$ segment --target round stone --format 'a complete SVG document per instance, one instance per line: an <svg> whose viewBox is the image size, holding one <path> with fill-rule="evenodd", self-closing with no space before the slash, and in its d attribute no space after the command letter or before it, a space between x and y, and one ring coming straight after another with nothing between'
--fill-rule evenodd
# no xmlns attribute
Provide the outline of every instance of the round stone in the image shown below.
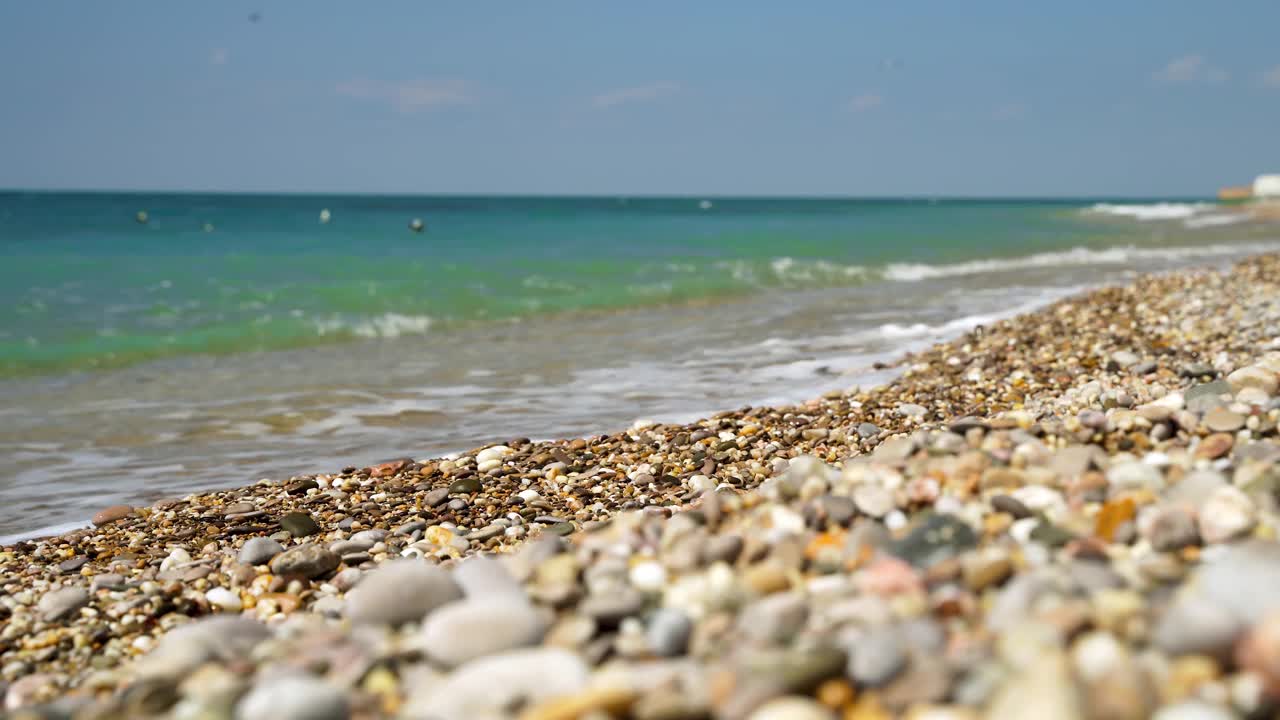
<svg viewBox="0 0 1280 720"><path fill-rule="evenodd" d="M236 706L236 717L240 720L348 720L351 711L346 694L339 688L312 677L303 675L286 675L265 680L256 685Z"/></svg>
<svg viewBox="0 0 1280 720"><path fill-rule="evenodd" d="M300 576L306 578L318 577L334 570L340 563L339 556L319 545L309 543L291 548L276 556L269 565L273 574L283 576Z"/></svg>
<svg viewBox="0 0 1280 720"><path fill-rule="evenodd" d="M409 698L402 712L402 717L419 718L489 718L510 717L510 708L523 704L532 705L553 698L568 696L584 690L587 685L589 670L577 653L557 648L538 648L511 652L479 659L462 666L437 683L428 684Z"/></svg>
<svg viewBox="0 0 1280 720"><path fill-rule="evenodd" d="M1198 544L1200 537L1194 516L1190 510L1180 507L1160 508L1147 530L1147 539L1155 550L1162 552L1175 551L1185 547Z"/></svg>
<svg viewBox="0 0 1280 720"><path fill-rule="evenodd" d="M501 596L523 601L526 597L526 593L521 583L511 574L503 563L491 556L473 556L463 561L454 568L452 575L452 580L468 598L483 599L494 599Z"/></svg>
<svg viewBox="0 0 1280 720"><path fill-rule="evenodd" d="M346 616L355 624L376 624L397 625L421 620L436 608L462 598L463 592L445 570L416 559L405 559L384 563L368 574L347 596Z"/></svg>
<svg viewBox="0 0 1280 720"><path fill-rule="evenodd" d="M893 495L889 490L878 485L870 484L862 484L853 489L852 500L859 511L866 515L877 518L883 517L895 508Z"/></svg>
<svg viewBox="0 0 1280 720"><path fill-rule="evenodd" d="M1223 406L1210 409L1204 416L1203 421L1207 428L1215 432L1234 432L1244 427L1245 417Z"/></svg>
<svg viewBox="0 0 1280 720"><path fill-rule="evenodd" d="M808 615L808 606L804 597L796 593L777 593L753 602L743 609L738 618L738 629L747 637L757 642L768 645L782 644L794 637L803 627Z"/></svg>
<svg viewBox="0 0 1280 720"><path fill-rule="evenodd" d="M906 649L898 631L894 626L882 626L872 629L856 641L850 651L846 671L848 677L863 687L879 687L890 681L905 668L908 660Z"/></svg>
<svg viewBox="0 0 1280 720"><path fill-rule="evenodd" d="M284 546L271 538L263 537L254 537L246 541L239 554L239 562L248 565L266 565L270 560L284 551Z"/></svg>
<svg viewBox="0 0 1280 720"><path fill-rule="evenodd" d="M43 619L48 622L54 622L64 619L88 604L91 596L86 588L78 586L73 586L50 591L40 598L36 608L40 613Z"/></svg>
<svg viewBox="0 0 1280 720"><path fill-rule="evenodd" d="M603 626L610 627L615 627L625 619L638 614L644 606L645 599L641 593L631 588L627 587L604 593L592 595L582 602L579 608L580 612L590 617Z"/></svg>
<svg viewBox="0 0 1280 720"><path fill-rule="evenodd" d="M129 516L133 513L133 508L128 505L115 505L103 509L94 514L92 518L92 524L96 526L102 526L122 519Z"/></svg>
<svg viewBox="0 0 1280 720"><path fill-rule="evenodd" d="M1258 366L1248 366L1237 370L1228 375L1226 379L1231 386L1238 391L1245 388L1254 388L1260 390L1268 395L1276 395L1280 387L1280 377L1267 368Z"/></svg>
<svg viewBox="0 0 1280 720"><path fill-rule="evenodd" d="M145 677L180 677L211 661L225 662L238 661L248 656L258 644L270 637L270 631L265 625L255 620L238 615L216 615L196 620L176 628L163 635L153 651L141 658L135 668L139 675Z"/></svg>
<svg viewBox="0 0 1280 720"><path fill-rule="evenodd" d="M242 610L243 606L241 599L238 593L223 587L215 587L206 592L205 597L211 605L225 612L238 612Z"/></svg>
<svg viewBox="0 0 1280 720"><path fill-rule="evenodd" d="M481 480L477 477L471 477L458 480L452 483L448 488L448 492L452 494L469 494L479 492L482 486Z"/></svg>
<svg viewBox="0 0 1280 720"><path fill-rule="evenodd" d="M1202 506L1199 513L1199 522L1200 532L1206 543L1221 543L1241 537L1253 529L1257 522L1255 504L1249 496L1234 486L1224 486L1217 489Z"/></svg>
<svg viewBox="0 0 1280 720"><path fill-rule="evenodd" d="M1106 475L1113 493L1122 491L1146 489L1158 492L1163 489L1165 482L1161 471L1155 466L1146 463L1130 461L1114 464L1107 470Z"/></svg>
<svg viewBox="0 0 1280 720"><path fill-rule="evenodd" d="M693 628L693 623L687 614L680 610L672 608L664 608L657 611L651 616L646 634L650 648L658 655L668 657L683 655L687 649Z"/></svg>
<svg viewBox="0 0 1280 720"><path fill-rule="evenodd" d="M280 524L283 529L288 532L294 537L305 537L314 534L319 531L319 526L309 514L301 512L295 512L284 515L280 520Z"/></svg>
<svg viewBox="0 0 1280 720"><path fill-rule="evenodd" d="M809 698L800 696L786 696L768 701L755 710L748 716L748 720L835 720L835 715L829 708Z"/></svg>
<svg viewBox="0 0 1280 720"><path fill-rule="evenodd" d="M423 647L432 659L447 666L456 666L482 657L536 644L543 636L548 626L548 619L528 603L509 600L483 601L463 600L447 604L438 608L428 615L422 630Z"/></svg>

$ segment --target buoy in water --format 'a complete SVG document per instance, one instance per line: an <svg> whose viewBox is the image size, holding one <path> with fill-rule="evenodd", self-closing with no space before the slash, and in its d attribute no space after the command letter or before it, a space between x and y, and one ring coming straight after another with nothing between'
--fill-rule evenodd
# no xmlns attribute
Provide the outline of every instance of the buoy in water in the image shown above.
<svg viewBox="0 0 1280 720"><path fill-rule="evenodd" d="M214 231L214 224L207 222L203 224L203 231L206 233L210 233Z"/></svg>
<svg viewBox="0 0 1280 720"><path fill-rule="evenodd" d="M705 210L711 209L713 205L711 201L707 200L702 200L699 204L700 209Z"/></svg>
<svg viewBox="0 0 1280 720"><path fill-rule="evenodd" d="M319 217L319 221L323 224L328 223L331 218L331 214L329 209L325 208L320 211Z"/></svg>
<svg viewBox="0 0 1280 720"><path fill-rule="evenodd" d="M419 218L413 218L410 222L408 227L412 231L416 233L420 233L424 231L425 226L424 222Z"/></svg>
<svg viewBox="0 0 1280 720"><path fill-rule="evenodd" d="M142 224L147 224L149 221L149 216L147 212L143 210L139 210L135 215L135 219L137 223Z"/></svg>

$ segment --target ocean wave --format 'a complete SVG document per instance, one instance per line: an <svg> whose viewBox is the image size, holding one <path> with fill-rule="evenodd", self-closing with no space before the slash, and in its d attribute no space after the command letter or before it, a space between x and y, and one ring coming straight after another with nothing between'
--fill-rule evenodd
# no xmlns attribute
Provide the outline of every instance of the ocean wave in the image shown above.
<svg viewBox="0 0 1280 720"><path fill-rule="evenodd" d="M863 265L847 265L820 259L798 259L787 256L780 256L763 263L757 260L738 260L717 262L714 267L723 271L727 271L734 280L748 285L772 287L805 287L815 285L826 285L841 284L870 277L873 271Z"/></svg>
<svg viewBox="0 0 1280 720"><path fill-rule="evenodd" d="M1193 229L1211 227L1241 223L1250 219L1249 215L1242 213L1231 213L1227 214L1216 214L1193 217L1185 220L1183 224L1187 227Z"/></svg>
<svg viewBox="0 0 1280 720"><path fill-rule="evenodd" d="M1278 246L1273 243L1253 243L1159 248L1142 248L1130 245L1101 249L1078 247L1069 250L1039 253L1020 257L987 259L948 264L892 263L884 268L883 277L888 280L910 282L928 279L1014 271L1026 269L1069 266L1113 265L1136 261L1152 261L1221 256L1273 250Z"/></svg>
<svg viewBox="0 0 1280 720"><path fill-rule="evenodd" d="M392 339L407 335L419 335L427 333L433 322L431 317L423 315L408 315L396 313L385 313L378 316L360 319L327 318L314 320L314 325L320 336L345 334L361 338L376 339Z"/></svg>
<svg viewBox="0 0 1280 720"><path fill-rule="evenodd" d="M1097 203L1084 211L1088 213L1101 214L1132 218L1140 221L1183 220L1209 210L1216 209L1216 205L1209 203L1184 203L1159 202L1146 204L1123 204Z"/></svg>

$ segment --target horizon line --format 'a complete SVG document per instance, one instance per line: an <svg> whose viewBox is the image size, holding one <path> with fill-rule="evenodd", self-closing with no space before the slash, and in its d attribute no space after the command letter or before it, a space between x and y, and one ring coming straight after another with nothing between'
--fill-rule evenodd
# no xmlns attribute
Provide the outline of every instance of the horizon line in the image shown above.
<svg viewBox="0 0 1280 720"><path fill-rule="evenodd" d="M711 200L940 200L1095 200L1112 199L1135 200L1216 200L1216 194L1171 194L1167 195L1119 194L937 194L922 193L900 194L839 194L835 193L807 194L792 193L780 194L749 193L739 194L713 193L702 194L688 193L566 193L506 192L412 192L235 190L153 189L138 188L122 189L86 188L28 188L0 187L0 195L30 194L135 195L207 195L230 196L435 198L479 199L484 198L527 199L592 199L661 200L668 199Z"/></svg>

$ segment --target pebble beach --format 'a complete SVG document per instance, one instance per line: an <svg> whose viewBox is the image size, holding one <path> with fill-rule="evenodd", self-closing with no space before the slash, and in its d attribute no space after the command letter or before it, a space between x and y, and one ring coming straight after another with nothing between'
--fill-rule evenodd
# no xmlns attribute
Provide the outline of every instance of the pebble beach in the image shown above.
<svg viewBox="0 0 1280 720"><path fill-rule="evenodd" d="M351 719L844 720L879 718L1158 718L1162 720L1272 717L1280 705L1280 255L1260 255L1221 269L1139 276L1132 284L1087 292L900 358L889 384L836 391L797 406L739 408L681 426L640 422L622 432L554 442L515 438L444 459L410 458L98 511L90 528L0 547L0 695L9 718Z"/></svg>

